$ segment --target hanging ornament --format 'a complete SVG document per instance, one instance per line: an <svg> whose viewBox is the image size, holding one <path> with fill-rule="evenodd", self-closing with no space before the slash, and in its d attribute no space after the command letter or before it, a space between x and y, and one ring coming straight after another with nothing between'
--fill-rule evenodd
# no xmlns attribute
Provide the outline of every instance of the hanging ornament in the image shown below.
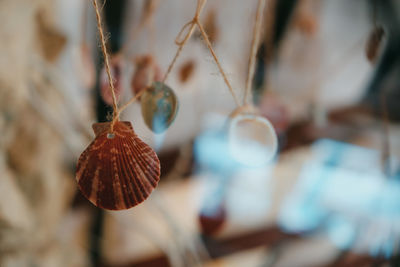
<svg viewBox="0 0 400 267"><path fill-rule="evenodd" d="M157 185L160 177L160 162L155 152L136 135L130 122L123 122L117 121L114 125L112 134L110 131L110 122L93 124L93 127L96 137L94 141L89 145L81 155L78 162L76 173L76 177L79 188L84 196L95 205L101 208L115 210L128 209L144 201L150 194Z"/></svg>
<svg viewBox="0 0 400 267"><path fill-rule="evenodd" d="M176 116L179 107L178 100L175 94L172 89L165 84L161 82L153 82L152 86L145 90L141 97L141 105L142 115L144 120L146 124L153 132L157 133L161 133L165 131L171 124L174 120Z"/></svg>
<svg viewBox="0 0 400 267"><path fill-rule="evenodd" d="M116 75L120 75L120 68L114 66L120 66L120 61L117 56L110 64L103 32L101 18L98 6L96 0L93 0L93 6L96 12L97 26L100 37L105 66L105 70L108 80L108 85L102 84L101 92L104 100L107 101L106 95L110 96L113 109L113 118L111 122L97 123L92 126L96 136L94 141L83 151L78 161L76 173L76 178L79 188L84 196L95 205L101 208L113 210L120 210L130 208L144 201L150 194L157 185L160 178L160 162L155 152L136 135L130 122L119 122L119 114L128 106L129 102L119 109L116 96L117 95L112 74ZM120 85L120 76L117 76L116 85Z"/></svg>
<svg viewBox="0 0 400 267"><path fill-rule="evenodd" d="M228 135L229 141L229 147L232 157L239 162L245 165L254 167L264 165L273 159L277 152L278 144L276 133L271 123L265 118L249 110L244 110L242 106L232 114L229 126L229 131Z"/></svg>
<svg viewBox="0 0 400 267"><path fill-rule="evenodd" d="M123 90L122 85L122 71L123 67L122 63L122 59L121 57L117 55L112 58L110 64L110 70L111 74L114 78L113 85L114 83L114 90L118 102L118 100ZM109 84L107 72L105 66L104 66L101 71L100 76L100 90L101 96L103 100L107 105L111 105L113 104L112 93L109 87Z"/></svg>
<svg viewBox="0 0 400 267"><path fill-rule="evenodd" d="M276 154L278 145L278 141L275 130L269 120L259 115L259 112L253 107L247 104L248 97L251 91L254 78L256 57L259 44L261 29L261 19L265 4L265 0L259 0L258 2L256 18L253 30L253 36L248 67L248 72L243 100L243 105L236 109L230 116L231 120L229 126L228 138L229 140L229 149L233 158L239 162L245 165L254 167L264 165L273 159Z"/></svg>
<svg viewBox="0 0 400 267"><path fill-rule="evenodd" d="M135 72L132 79L131 84L132 93L137 94L146 87L154 81L161 81L162 77L161 71L158 65L150 54L147 54L136 58L135 63L136 69L135 67Z"/></svg>

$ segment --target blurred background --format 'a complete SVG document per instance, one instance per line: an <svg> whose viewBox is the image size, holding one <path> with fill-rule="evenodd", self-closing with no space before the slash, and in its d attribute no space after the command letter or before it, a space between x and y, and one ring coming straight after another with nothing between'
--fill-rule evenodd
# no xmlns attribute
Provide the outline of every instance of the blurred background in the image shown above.
<svg viewBox="0 0 400 267"><path fill-rule="evenodd" d="M125 211L104 211L94 206L81 195L76 186L75 170L78 157L94 137L91 127L92 123L107 121L112 110L109 97L102 88L106 82L92 2L88 0L1 0L0 5L0 171L0 266L98 266L111 267L140 266L281 266L400 266L400 182L399 178L400 130L400 1L392 0L267 0L263 12L261 44L257 54L256 67L252 90L252 100L262 116L270 120L278 136L279 151L270 163L255 167L239 163L230 153L225 123L236 105L197 29L185 46L167 81L179 99L180 107L175 121L164 134L154 134L143 121L140 103L134 103L122 115L122 119L130 121L139 137L154 148L161 160L161 179L157 188L143 204ZM164 74L176 51L175 38L182 26L193 18L197 4L195 0L99 0L121 103L125 103L134 93L130 84L147 57ZM241 98L244 93L257 0L214 0L207 3L200 18L236 94Z"/></svg>

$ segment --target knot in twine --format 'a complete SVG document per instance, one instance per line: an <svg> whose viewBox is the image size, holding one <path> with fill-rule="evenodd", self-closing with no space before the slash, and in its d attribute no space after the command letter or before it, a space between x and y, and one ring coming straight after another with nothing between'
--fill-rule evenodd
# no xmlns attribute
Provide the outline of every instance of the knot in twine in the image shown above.
<svg viewBox="0 0 400 267"><path fill-rule="evenodd" d="M200 24L199 23L199 17L202 10L206 2L206 0L200 0L197 2L197 6L195 14L192 20L186 23L182 28L178 34L175 40L175 44L179 46L183 46L189 39L192 35L195 29L196 25ZM186 35L182 39L183 34L188 27L189 29Z"/></svg>
<svg viewBox="0 0 400 267"><path fill-rule="evenodd" d="M218 69L222 76L224 81L228 88L237 106L240 106L240 102L228 80L228 79L215 53L213 49L210 41L202 25L199 20L200 14L207 0L198 0L197 5L196 12L192 20L187 23L183 26L181 30L178 34L174 42L179 46L174 58L168 68L165 76L163 82L166 80L182 49L186 43L192 35L196 26L198 27L203 38L218 68ZM183 38L183 35L186 29L189 29L186 34Z"/></svg>
<svg viewBox="0 0 400 267"><path fill-rule="evenodd" d="M195 29L196 25L200 27L199 25L201 25L199 19L202 10L205 5L206 1L207 0L200 0L197 2L197 6L195 14L192 20L186 23L182 28L178 34L175 40L175 44L178 45L178 49L172 61L168 67L167 71L162 81L164 84L171 71L184 46L185 45L192 35ZM189 29L186 34L187 35L183 36L185 32L186 29Z"/></svg>
<svg viewBox="0 0 400 267"><path fill-rule="evenodd" d="M242 105L235 109L229 116L230 119L232 119L237 116L243 114L250 115L254 115L255 117L258 113L258 109L252 105L248 104L244 104L246 105Z"/></svg>

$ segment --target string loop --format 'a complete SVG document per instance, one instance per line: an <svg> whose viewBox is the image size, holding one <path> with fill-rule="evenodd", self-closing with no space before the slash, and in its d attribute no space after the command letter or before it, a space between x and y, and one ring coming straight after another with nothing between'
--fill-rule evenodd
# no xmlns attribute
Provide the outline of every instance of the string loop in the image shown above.
<svg viewBox="0 0 400 267"><path fill-rule="evenodd" d="M213 49L210 41L199 19L201 12L205 5L206 0L198 0L195 14L192 20L186 23L182 28L176 37L175 42L178 46L177 51L173 59L168 68L163 80L165 82L169 75L172 69L184 46L190 38L194 31L196 26L198 27L203 38L218 68L218 69L222 76L237 106L240 106L240 102L228 80L226 75L222 68L222 67ZM185 36L183 38L183 34L187 28L188 30Z"/></svg>
<svg viewBox="0 0 400 267"><path fill-rule="evenodd" d="M185 44L191 36L194 31L196 24L196 19L193 19L185 24L180 31L177 36L175 40L175 44L179 46L181 46L185 45ZM185 29L190 26L190 28L188 32L182 40L182 36L183 34Z"/></svg>

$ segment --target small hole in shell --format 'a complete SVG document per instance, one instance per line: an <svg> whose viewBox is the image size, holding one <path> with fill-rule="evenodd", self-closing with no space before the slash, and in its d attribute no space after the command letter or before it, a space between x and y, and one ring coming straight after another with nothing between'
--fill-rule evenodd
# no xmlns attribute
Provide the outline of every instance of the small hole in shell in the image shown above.
<svg viewBox="0 0 400 267"><path fill-rule="evenodd" d="M115 136L115 134L113 133L108 133L107 136L108 139L113 139Z"/></svg>

